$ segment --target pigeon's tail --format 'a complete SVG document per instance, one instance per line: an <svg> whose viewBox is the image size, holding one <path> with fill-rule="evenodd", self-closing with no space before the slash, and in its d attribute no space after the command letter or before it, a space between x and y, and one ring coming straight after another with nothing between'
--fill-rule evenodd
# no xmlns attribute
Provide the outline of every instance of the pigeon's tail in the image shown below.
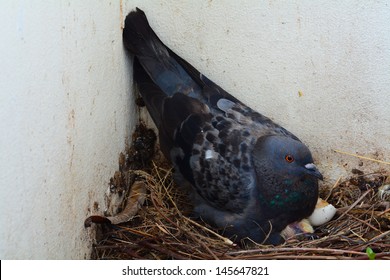
<svg viewBox="0 0 390 280"><path fill-rule="evenodd" d="M129 13L125 20L125 27L123 31L123 41L126 48L135 55L153 57L163 59L168 57L169 55L164 45L159 39L150 26L146 17L145 13L140 9L136 8L136 10Z"/></svg>
<svg viewBox="0 0 390 280"><path fill-rule="evenodd" d="M143 11L137 8L136 10L129 13L125 21L125 27L123 31L123 39L125 47L133 54L137 57L140 63L153 82L159 86L166 95L171 96L177 92L180 92L194 96L198 95L201 91L199 86L171 54L171 52L162 42L151 28Z"/></svg>
<svg viewBox="0 0 390 280"><path fill-rule="evenodd" d="M135 56L133 66L133 78L135 82L149 113L157 127L157 128L161 128L162 111L162 107L164 103L164 99L168 96L153 82L140 63L137 57Z"/></svg>

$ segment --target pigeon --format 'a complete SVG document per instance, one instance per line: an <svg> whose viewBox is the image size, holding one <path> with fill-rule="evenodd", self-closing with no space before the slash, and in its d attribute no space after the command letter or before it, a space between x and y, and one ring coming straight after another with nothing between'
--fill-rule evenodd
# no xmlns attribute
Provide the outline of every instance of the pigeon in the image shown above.
<svg viewBox="0 0 390 280"><path fill-rule="evenodd" d="M175 53L161 41L149 24L145 13L137 7L127 15L123 32L123 42L126 49L133 55L133 78L149 113L159 132L160 148L166 158L172 162L174 169L174 178L177 184L189 189L193 207L193 217L198 218L239 244L282 244L284 240L280 233L288 225L309 216L314 210L318 196L318 180L324 179L315 165L310 150L296 136L267 117L255 111L217 85Z"/></svg>

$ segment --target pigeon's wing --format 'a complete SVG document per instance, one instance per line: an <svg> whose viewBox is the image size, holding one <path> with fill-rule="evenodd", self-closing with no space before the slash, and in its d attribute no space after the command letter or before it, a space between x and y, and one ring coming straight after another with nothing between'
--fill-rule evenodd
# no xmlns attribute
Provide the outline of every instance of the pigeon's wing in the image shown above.
<svg viewBox="0 0 390 280"><path fill-rule="evenodd" d="M222 110L220 114L211 114L208 106L197 99L179 92L171 96L167 96L151 79L135 56L134 61L134 79L148 109L159 130L160 147L167 158L171 159L177 170L184 180L190 183L201 197L209 204L218 208L231 211L236 211L244 209L254 184L254 173L250 156L250 151L255 141L255 136L251 132L251 126L239 123L233 118L237 115L232 113L229 118Z"/></svg>
<svg viewBox="0 0 390 280"><path fill-rule="evenodd" d="M255 112L241 103L221 98L216 103L217 109L212 112L207 104L201 102L197 99L179 92L171 96L167 96L153 81L135 57L134 62L134 79L141 93L150 114L159 130L160 147L167 158L171 159L177 170L184 180L190 183L196 191L206 202L214 207L236 213L245 209L250 198L252 191L256 184L256 175L251 156L256 140L260 137L272 134L288 134L290 133L260 114Z"/></svg>
<svg viewBox="0 0 390 280"><path fill-rule="evenodd" d="M229 118L222 109L212 115L209 106L192 97L179 92L168 97L154 82L139 62L137 57L134 57L134 79L151 116L159 131L160 146L165 156L171 160L182 177L191 184L200 196L209 204L215 207L233 212L244 209L249 198L251 189L254 185L254 173L249 153L254 141L250 131L250 126L245 127L245 121L242 125L233 119L237 114L231 113ZM219 106L225 110L231 105L219 102Z"/></svg>
<svg viewBox="0 0 390 280"><path fill-rule="evenodd" d="M174 146L178 146L187 152L190 152L194 139L206 120L210 118L208 106L196 99L179 92L169 96L154 82L139 62L138 58L134 56L133 70L134 68L133 76L134 80L148 110L159 131L160 146L165 156L170 159L170 151Z"/></svg>
<svg viewBox="0 0 390 280"><path fill-rule="evenodd" d="M251 158L251 150L255 142L255 138L251 133L249 127L245 127L224 116L221 115L213 117L211 121L205 124L195 140L190 158L189 165L192 171L195 187L200 195L211 205L217 208L229 211L233 213L240 213L246 208L252 192L256 185L256 177Z"/></svg>

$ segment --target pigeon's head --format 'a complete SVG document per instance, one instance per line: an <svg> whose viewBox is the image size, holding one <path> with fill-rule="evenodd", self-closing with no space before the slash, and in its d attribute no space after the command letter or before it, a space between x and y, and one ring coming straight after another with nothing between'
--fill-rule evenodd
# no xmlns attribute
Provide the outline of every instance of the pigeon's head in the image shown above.
<svg viewBox="0 0 390 280"><path fill-rule="evenodd" d="M281 208L300 211L300 209L313 208L307 211L313 211L318 195L318 179L323 180L322 175L314 165L312 156L308 148L301 142L290 137L282 136L266 136L258 139L253 151L253 157L256 174L258 195L260 196L260 202L276 210Z"/></svg>

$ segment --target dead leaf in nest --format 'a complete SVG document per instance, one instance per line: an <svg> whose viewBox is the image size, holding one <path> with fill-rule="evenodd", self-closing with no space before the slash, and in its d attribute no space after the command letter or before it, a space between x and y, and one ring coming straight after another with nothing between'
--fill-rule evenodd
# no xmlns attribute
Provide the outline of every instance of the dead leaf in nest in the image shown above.
<svg viewBox="0 0 390 280"><path fill-rule="evenodd" d="M127 200L125 208L121 213L116 216L111 217L107 217L111 222L113 224L118 224L130 221L137 213L138 211L142 206L143 205L146 198L146 191L147 189L145 185L146 183L143 181L137 181L132 185L131 190L129 196Z"/></svg>
<svg viewBox="0 0 390 280"><path fill-rule="evenodd" d="M119 224L127 222L134 218L134 217L145 202L147 189L145 181L141 180L137 180L131 185L130 192L128 196L124 201L125 203L124 210L116 215L110 216L105 216L93 215L87 218L84 224L87 228L93 223L100 223Z"/></svg>
<svg viewBox="0 0 390 280"><path fill-rule="evenodd" d="M146 170L150 169L151 161L155 154L155 143L157 138L153 130L148 128L141 123L137 126L132 138L132 145L126 149L126 154L121 153L119 157L119 170L114 173L114 176L110 178L109 186L105 194L105 200L106 208L104 212L105 216L97 215L93 215L87 218L85 222L85 226L89 226L93 223L101 223L118 224L130 221L134 217L145 200L147 187L144 179L145 175L143 171L136 169L141 169Z"/></svg>

